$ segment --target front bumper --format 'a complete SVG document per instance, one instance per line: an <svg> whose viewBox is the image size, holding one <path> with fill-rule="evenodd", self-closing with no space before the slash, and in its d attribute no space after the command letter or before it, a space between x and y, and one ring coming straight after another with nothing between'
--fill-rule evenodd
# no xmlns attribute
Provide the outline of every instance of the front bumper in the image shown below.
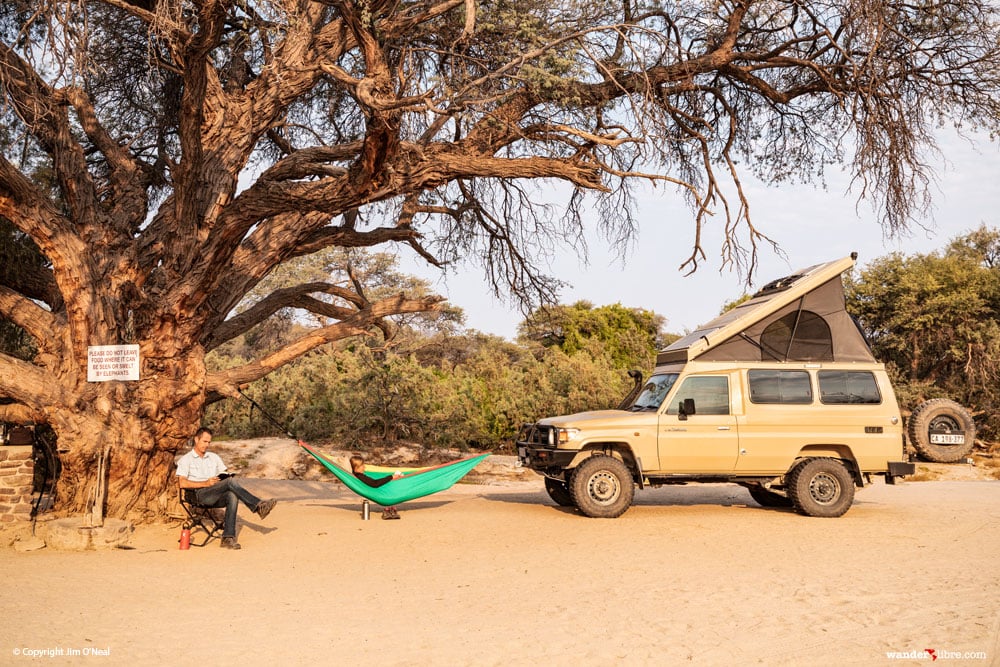
<svg viewBox="0 0 1000 667"><path fill-rule="evenodd" d="M518 459L521 465L528 468L539 471L544 471L552 469L563 469L568 467L579 451L551 448L523 442L517 442Z"/></svg>

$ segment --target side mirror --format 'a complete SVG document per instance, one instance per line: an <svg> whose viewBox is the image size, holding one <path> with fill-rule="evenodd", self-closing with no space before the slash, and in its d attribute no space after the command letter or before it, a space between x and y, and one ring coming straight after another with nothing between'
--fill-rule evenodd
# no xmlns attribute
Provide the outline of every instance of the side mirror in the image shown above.
<svg viewBox="0 0 1000 667"><path fill-rule="evenodd" d="M687 420L689 415L696 414L695 402L693 398L684 398L680 403L678 407L678 420Z"/></svg>

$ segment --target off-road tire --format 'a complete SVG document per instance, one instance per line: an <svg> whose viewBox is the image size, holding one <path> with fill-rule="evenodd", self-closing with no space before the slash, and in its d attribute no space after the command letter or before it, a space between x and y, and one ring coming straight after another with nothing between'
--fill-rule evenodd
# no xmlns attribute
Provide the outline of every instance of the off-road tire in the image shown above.
<svg viewBox="0 0 1000 667"><path fill-rule="evenodd" d="M623 462L613 457L604 455L597 455L584 460L574 471L569 486L574 503L585 516L596 518L616 518L625 512L631 505L634 495L634 480L629 470Z"/></svg>
<svg viewBox="0 0 1000 667"><path fill-rule="evenodd" d="M562 507L571 507L575 506L572 495L567 483L563 481L545 477L544 479L545 489L552 500L558 505Z"/></svg>
<svg viewBox="0 0 1000 667"><path fill-rule="evenodd" d="M746 487L753 500L763 507L772 508L790 508L794 505L789 497L764 488L757 484L748 484Z"/></svg>
<svg viewBox="0 0 1000 667"><path fill-rule="evenodd" d="M918 405L909 418L907 431L910 443L923 460L940 463L951 463L964 461L974 447L976 428L972 417L968 411L959 404L949 399L932 399ZM961 433L964 437L964 443L953 445L930 443L930 430L944 427L954 434Z"/></svg>
<svg viewBox="0 0 1000 667"><path fill-rule="evenodd" d="M852 505L855 492L854 482L849 471L840 461L830 458L809 458L796 465L788 475L786 487L793 505L798 512L807 516L831 518L842 516Z"/></svg>

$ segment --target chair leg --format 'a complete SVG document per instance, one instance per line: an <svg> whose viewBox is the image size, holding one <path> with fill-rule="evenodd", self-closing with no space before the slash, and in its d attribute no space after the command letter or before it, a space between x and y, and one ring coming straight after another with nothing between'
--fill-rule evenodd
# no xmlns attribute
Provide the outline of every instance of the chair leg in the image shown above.
<svg viewBox="0 0 1000 667"><path fill-rule="evenodd" d="M197 521L191 530L200 529L204 534L204 538L197 542L194 539L190 542L191 546L200 547L206 546L214 537L214 531L211 529L205 526L203 522Z"/></svg>
<svg viewBox="0 0 1000 667"><path fill-rule="evenodd" d="M198 510L202 508L194 508L188 510L189 519L188 523L189 527L192 531L199 530L204 533L204 538L199 541L195 541L192 534L191 546L201 547L205 546L214 539L220 538L224 530L224 524L219 522L215 517L208 513L211 509L207 508L205 513Z"/></svg>

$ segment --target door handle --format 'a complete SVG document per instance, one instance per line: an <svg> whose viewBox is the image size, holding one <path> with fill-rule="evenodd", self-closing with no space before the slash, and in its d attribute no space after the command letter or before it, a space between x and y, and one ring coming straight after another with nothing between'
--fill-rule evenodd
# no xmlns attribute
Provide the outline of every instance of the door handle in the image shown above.
<svg viewBox="0 0 1000 667"><path fill-rule="evenodd" d="M722 431L728 431L732 428L728 426L719 426L718 425L717 430Z"/></svg>

